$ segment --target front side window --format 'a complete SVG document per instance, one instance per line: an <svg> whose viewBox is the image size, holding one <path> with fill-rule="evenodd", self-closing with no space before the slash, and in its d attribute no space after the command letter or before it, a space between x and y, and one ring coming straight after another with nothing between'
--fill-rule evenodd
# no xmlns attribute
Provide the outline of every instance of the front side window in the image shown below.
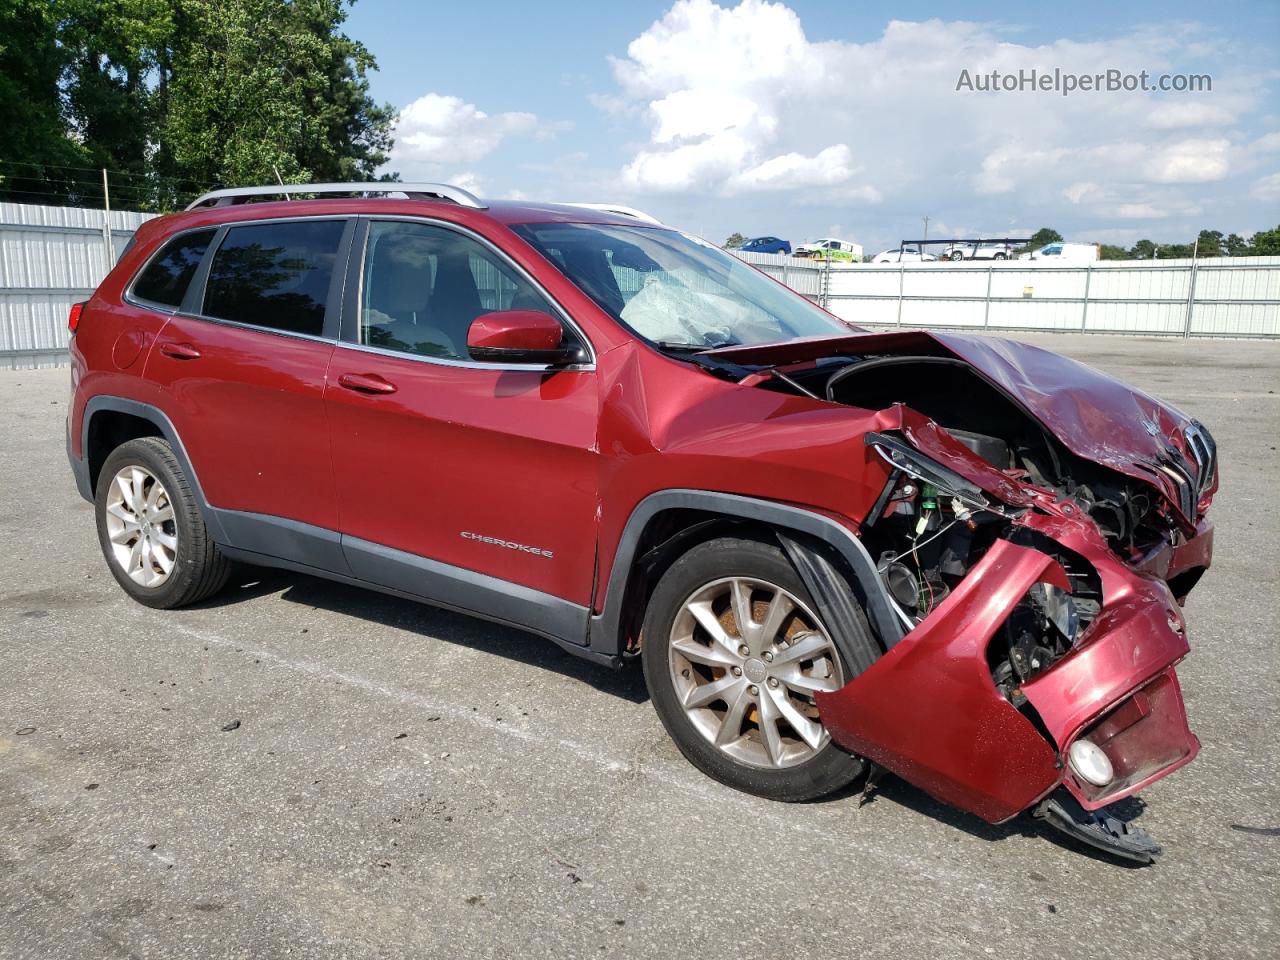
<svg viewBox="0 0 1280 960"><path fill-rule="evenodd" d="M156 257L152 259L133 284L132 295L146 301L175 308L180 307L190 282L216 232L211 229L182 234L170 240Z"/></svg>
<svg viewBox="0 0 1280 960"><path fill-rule="evenodd" d="M364 260L359 335L359 343L421 356L468 360L467 339L471 323L483 313L515 309L554 312L545 297L484 244L450 229L405 221L374 221L370 226Z"/></svg>
<svg viewBox="0 0 1280 960"><path fill-rule="evenodd" d="M676 348L700 348L779 341L799 337L848 335L854 329L740 260L707 243L666 228L568 223L513 224L512 229L542 254L606 312L648 341Z"/></svg>
<svg viewBox="0 0 1280 960"><path fill-rule="evenodd" d="M202 312L207 316L276 330L318 336L322 334L329 288L345 223L340 220L301 220L234 226L229 229L211 263Z"/></svg>

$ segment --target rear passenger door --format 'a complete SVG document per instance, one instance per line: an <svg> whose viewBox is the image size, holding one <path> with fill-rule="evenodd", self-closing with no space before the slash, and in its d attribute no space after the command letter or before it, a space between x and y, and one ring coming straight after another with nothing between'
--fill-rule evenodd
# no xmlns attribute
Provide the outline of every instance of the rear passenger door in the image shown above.
<svg viewBox="0 0 1280 960"><path fill-rule="evenodd" d="M219 520L232 546L344 570L335 530L336 517L323 393L338 326L340 297L354 218L300 218L235 224L221 227L180 307L160 333L148 361L146 375L168 395L165 405L211 505L220 509Z"/></svg>

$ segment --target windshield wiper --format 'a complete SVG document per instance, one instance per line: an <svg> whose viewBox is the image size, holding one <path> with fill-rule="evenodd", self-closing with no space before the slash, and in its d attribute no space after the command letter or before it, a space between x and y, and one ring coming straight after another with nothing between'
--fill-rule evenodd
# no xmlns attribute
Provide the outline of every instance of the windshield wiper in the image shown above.
<svg viewBox="0 0 1280 960"><path fill-rule="evenodd" d="M662 349L675 352L695 354L725 347L738 346L743 345L737 340L727 340L726 342L713 344L700 344L672 341L656 341L656 345Z"/></svg>

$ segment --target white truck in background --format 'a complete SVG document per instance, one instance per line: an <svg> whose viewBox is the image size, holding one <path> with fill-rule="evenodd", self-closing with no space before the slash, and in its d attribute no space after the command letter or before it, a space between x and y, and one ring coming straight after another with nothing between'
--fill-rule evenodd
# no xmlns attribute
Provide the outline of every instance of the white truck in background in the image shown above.
<svg viewBox="0 0 1280 960"><path fill-rule="evenodd" d="M1019 260L1037 260L1054 261L1064 263L1077 263L1094 262L1100 260L1101 245L1086 243L1072 243L1059 241L1045 245L1035 250L1020 255Z"/></svg>

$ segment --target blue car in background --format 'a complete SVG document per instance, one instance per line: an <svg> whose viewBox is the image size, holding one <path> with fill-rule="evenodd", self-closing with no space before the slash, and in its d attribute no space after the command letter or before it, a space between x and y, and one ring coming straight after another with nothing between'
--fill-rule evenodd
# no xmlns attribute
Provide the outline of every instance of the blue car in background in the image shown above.
<svg viewBox="0 0 1280 960"><path fill-rule="evenodd" d="M750 239L738 249L743 252L791 254L792 250L790 242L771 236Z"/></svg>

